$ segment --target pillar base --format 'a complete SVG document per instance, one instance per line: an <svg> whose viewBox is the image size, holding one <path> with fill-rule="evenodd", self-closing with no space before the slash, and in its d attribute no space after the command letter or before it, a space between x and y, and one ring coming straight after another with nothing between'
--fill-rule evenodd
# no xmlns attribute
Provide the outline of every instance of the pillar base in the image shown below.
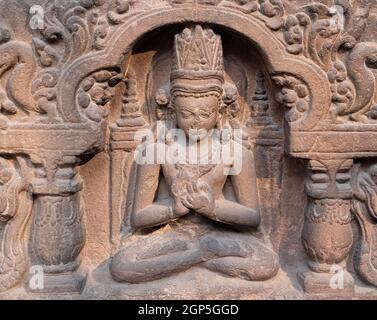
<svg viewBox="0 0 377 320"><path fill-rule="evenodd" d="M300 273L297 274L297 277L305 292L311 294L329 294L343 297L347 296L352 297L354 293L354 279L351 274L347 271L344 270L337 273L319 273L311 271Z"/></svg>
<svg viewBox="0 0 377 320"><path fill-rule="evenodd" d="M54 293L65 294L63 293L72 294L76 293L80 294L84 288L87 276L86 272L80 271L65 273L53 274L44 274L43 278L43 282L40 282L36 285L30 278L27 285L27 290L34 293Z"/></svg>

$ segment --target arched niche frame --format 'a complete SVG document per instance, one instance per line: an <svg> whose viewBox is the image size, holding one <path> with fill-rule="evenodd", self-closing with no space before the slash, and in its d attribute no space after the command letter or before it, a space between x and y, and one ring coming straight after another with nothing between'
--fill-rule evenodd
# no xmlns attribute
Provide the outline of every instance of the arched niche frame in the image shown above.
<svg viewBox="0 0 377 320"><path fill-rule="evenodd" d="M166 9L158 9L143 13L136 14L114 30L107 42L104 50L81 57L66 70L60 80L58 87L58 106L66 122L78 123L88 121L80 113L76 101L76 92L82 80L87 76L99 70L107 69L119 66L138 40L145 34L153 30L167 25L201 23L208 25L215 25L229 29L239 34L249 41L258 49L270 76L293 76L307 88L309 99L308 109L299 118L289 122L289 131L309 131L315 127L328 112L331 104L331 95L326 74L316 65L305 57L289 54L283 42L279 40L276 34L266 26L263 22L252 16L246 15L231 9L198 7L194 10L186 7L177 7Z"/></svg>

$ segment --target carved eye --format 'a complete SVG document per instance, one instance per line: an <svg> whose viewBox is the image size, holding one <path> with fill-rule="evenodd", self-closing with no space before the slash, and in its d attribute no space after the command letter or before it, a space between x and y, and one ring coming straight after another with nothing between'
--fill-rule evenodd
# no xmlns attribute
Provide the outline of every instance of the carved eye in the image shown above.
<svg viewBox="0 0 377 320"><path fill-rule="evenodd" d="M201 117L205 119L207 119L211 117L212 113L205 112L201 112L200 114L200 118Z"/></svg>
<svg viewBox="0 0 377 320"><path fill-rule="evenodd" d="M192 117L193 114L191 112L187 111L181 111L181 114L183 118L187 119L191 117Z"/></svg>

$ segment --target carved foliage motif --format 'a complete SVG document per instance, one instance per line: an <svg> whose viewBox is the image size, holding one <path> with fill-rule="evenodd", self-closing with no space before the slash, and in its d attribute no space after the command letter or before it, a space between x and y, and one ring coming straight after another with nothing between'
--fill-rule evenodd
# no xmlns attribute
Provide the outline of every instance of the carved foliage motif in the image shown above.
<svg viewBox="0 0 377 320"><path fill-rule="evenodd" d="M308 175L305 184L305 190L308 196L308 203L306 211L304 228L302 237L304 246L309 257L309 265L314 272L329 272L332 264L343 263L349 252L353 243L351 223L351 201L352 195L351 178L352 160L336 160L325 162L311 160L308 164Z"/></svg>
<svg viewBox="0 0 377 320"><path fill-rule="evenodd" d="M296 55L300 54L310 59L327 73L333 94L332 100L333 104L329 116L329 121L336 123L348 120L363 122L376 118L374 97L376 92L376 80L370 68L377 68L376 60L377 48L376 43L362 43L356 44L361 35L369 14L370 5L366 0L352 6L347 0L330 7L320 3L315 3L302 7L296 14L284 15L284 7L280 1L234 1L240 9L249 7L248 13L260 13L267 17L274 17L274 20L266 20L266 25L276 32L281 32L288 52ZM224 6L229 1L224 1Z"/></svg>
<svg viewBox="0 0 377 320"><path fill-rule="evenodd" d="M77 174L75 167L79 160L75 157L66 156L62 159L46 158L40 159L33 159L34 169L34 176L31 182L31 188L34 194L33 210L34 214L33 224L31 228L30 248L31 260L36 264L42 266L45 274L51 276L44 278L45 290L59 290L59 275L65 274L64 284L67 291L81 291L82 277L72 275L78 268L81 262L79 255L85 243L85 230L83 220L84 209L80 194L81 182Z"/></svg>
<svg viewBox="0 0 377 320"><path fill-rule="evenodd" d="M353 259L353 263L356 271L363 280L377 287L377 226L376 222L377 212L377 167L375 163L362 165L361 163L355 165L352 169L352 180L350 168L351 161L347 160L342 164L328 163L328 168L315 161L310 161L311 178L309 177L306 184L306 191L309 197L309 202L306 213L306 219L303 234L303 242L309 258L309 264L313 271L320 272L329 272L329 265L342 262L347 256L354 242L355 248ZM350 224L354 218L359 228L359 238L354 237ZM331 237L331 250L324 245L328 242L327 237ZM331 181L336 181L336 186L331 187ZM330 179L336 171L336 180ZM315 229L317 236L311 236ZM352 185L352 193L349 192ZM317 235L323 233L321 237Z"/></svg>
<svg viewBox="0 0 377 320"><path fill-rule="evenodd" d="M36 65L34 55L30 46L24 42L12 41L10 35L7 30L1 29L2 34L7 35L2 38L2 44L0 47L0 78L6 74L10 73L7 87L4 89L0 87L0 94L1 112L4 114L10 114L12 115L18 113L19 108L25 113L36 111L36 107L32 100L31 92L25 92L25 88L31 89L30 84L35 73L36 69ZM6 126L6 118L2 118L1 122L3 127Z"/></svg>
<svg viewBox="0 0 377 320"><path fill-rule="evenodd" d="M308 222L313 223L324 223L345 225L351 223L351 211L350 213L351 206L348 201L338 200L330 201L326 201L314 200L309 206L306 212L306 218Z"/></svg>
<svg viewBox="0 0 377 320"><path fill-rule="evenodd" d="M372 43L361 43L356 45L357 40L359 39L369 13L369 5L363 1L358 5L356 3L353 7L346 1L330 7L320 3L314 3L300 8L297 13L286 15L282 1L225 1L217 2L199 1L198 4L205 5L216 5L234 8L246 14L251 14L256 18L263 21L284 43L288 52L294 55L303 55L311 60L328 74L329 82L333 94L332 99L333 103L327 120L332 123L337 123L349 120L363 122L376 118L374 95L375 95L376 80L369 68L376 68L376 45ZM290 113L286 119L291 122L297 120L307 112L300 106L294 116ZM188 1L172 2L179 4L184 4ZM363 86L366 82L369 86Z"/></svg>
<svg viewBox="0 0 377 320"><path fill-rule="evenodd" d="M355 253L354 265L356 270L363 280L377 287L377 225L376 221L377 205L377 178L377 168L375 163L365 168L360 168L357 172L355 191L355 197L353 205L353 211L360 228L360 239L359 237Z"/></svg>
<svg viewBox="0 0 377 320"><path fill-rule="evenodd" d="M369 6L362 1L359 7L353 7L337 5L332 7L317 3L311 4L304 7L302 12L287 17L284 28L284 38L288 45L287 50L294 54L302 54L309 58L327 73L333 94L329 120L334 123L349 120L364 122L368 121L365 115L375 104L374 97L376 84L376 80L369 68L376 68L375 59L377 48L375 43L356 43L361 33L362 25L369 13Z"/></svg>
<svg viewBox="0 0 377 320"><path fill-rule="evenodd" d="M44 264L44 272L63 272L73 271L77 269L79 263L76 259L83 248L85 236L82 221L83 209L80 207L79 194L65 197L55 196L40 196L35 200L34 209L36 216L33 228L33 237L34 251L39 263Z"/></svg>
<svg viewBox="0 0 377 320"><path fill-rule="evenodd" d="M0 292L7 290L18 284L26 274L29 263L25 239L26 231L31 214L31 207L32 203L27 194L28 180L26 159L20 158L11 160L4 158L0 158L0 191L1 193L0 206Z"/></svg>
<svg viewBox="0 0 377 320"><path fill-rule="evenodd" d="M77 92L77 102L83 114L91 121L100 122L102 119L107 117L110 111L107 104L111 101L115 93L113 87L120 81L117 71L104 70L96 72L83 80Z"/></svg>
<svg viewBox="0 0 377 320"><path fill-rule="evenodd" d="M81 133L88 127L98 129L110 112L111 102L115 95L115 86L121 85L122 110L120 119L110 128L112 146L119 158L134 149L134 132L149 125L140 97L137 73L131 68L120 69L133 44L115 43L125 51L111 58L113 42L132 25L147 21L151 12L178 12L178 8L201 10L215 9L224 14L228 12L251 23L267 34L282 54L282 62L297 63L299 71L283 69L283 63L271 63L269 54L264 56L266 71L257 73L257 84L251 104L252 112L248 124L249 128L271 125L272 121L268 111L273 102L268 99L265 80L270 76L278 90L275 100L288 109L284 117L290 125L303 119L314 108L329 110L329 114L320 115L318 119L331 134L333 126L351 122L357 129L364 124L374 124L377 119L377 85L376 81L377 57L377 43L360 41L369 13L369 1L327 1L327 5L315 2L287 11L288 1L273 0L52 0L44 6L44 29L27 31L33 36L30 42L20 41L8 27L0 26L0 128L4 134L0 166L0 292L19 284L28 267L28 255L25 243L29 218L33 208L35 216L32 227L31 248L36 260L41 263L49 275L76 271L80 263L79 256L85 241L80 186L75 180L75 168L80 162L79 156L102 148L86 142ZM131 281L140 282L157 278L198 265L217 272L250 280L263 280L276 275L278 264L274 250L258 239L238 232L218 232L218 223L235 223L228 215L235 207L242 218L242 227L259 226L259 215L254 174L249 172L235 180L238 202L214 198L215 181L221 181L213 166L177 166L170 170L147 172L145 180L154 177L163 193L171 192L171 199L151 195L150 207L131 209L154 220L158 211L164 219L148 224L155 227L172 220L173 232L163 239L166 228L149 237L147 252L139 252L147 235L118 255L120 264L130 268ZM353 160L317 160L310 161L304 188L308 197L303 238L311 270L318 273L328 273L331 263L344 263L355 240L352 235L351 222L354 214L360 228L354 265L363 280L377 286L377 255L376 242L377 196L376 165L365 165L356 170L354 185L350 182ZM178 23L188 22L187 28L176 38L171 86L157 90L157 120L171 120L173 128L177 126L174 107L178 101L211 102L219 113L218 128L242 128L241 106L237 87L226 82L220 35L211 30L211 26L191 28L194 18L181 18ZM23 147L8 145L8 128L32 124L33 129L41 125L44 131L70 128L65 122L74 122L63 110L70 107L60 99L70 88L73 92L70 103L78 113L77 139L81 144L76 151L74 142L57 151L55 143L41 135L34 144L39 144L41 153L47 150L54 154L44 163L28 167L27 155L29 142L26 134ZM313 103L315 95L320 96L311 82L318 84L322 76L331 92L331 107ZM180 249L187 260L176 268L168 269L176 260L168 260L169 248ZM255 164L247 135L238 139L231 137L233 142L243 144L250 168ZM187 225L198 222L185 217L194 210L200 217L198 236L187 235ZM133 279L132 273L144 263L147 267L143 278ZM160 269L156 271L154 261L156 252L161 260ZM77 70L74 86L68 81L73 69ZM160 253L152 244L162 239ZM113 272L114 277L124 281L124 274ZM105 137L105 132L100 131L98 141ZM220 21L213 23L223 32ZM308 69L317 74L315 82ZM35 172L31 180L26 172ZM135 181L126 177L124 184ZM202 111L203 118L212 115ZM144 221L134 219L136 226ZM133 190L135 199L141 195ZM222 261L231 261L229 267ZM133 33L126 36L137 38Z"/></svg>
<svg viewBox="0 0 377 320"><path fill-rule="evenodd" d="M47 119L43 118L39 121L52 123L64 120L57 104L56 96L59 80L65 70L82 56L93 51L104 49L101 42L107 36L109 28L109 22L103 12L109 9L109 16L112 9L124 12L125 1L117 1L116 7L104 8L106 1L94 0L70 0L63 3L59 1L52 1L47 4L45 10L44 29L35 32L32 44L11 40L11 35L8 30L1 29L0 54L0 77L4 76L5 72L10 71L6 93L0 90L0 102L3 113L14 114L18 112L18 108L27 114L47 115ZM2 125L6 126L6 120ZM25 89L30 90L25 93Z"/></svg>
<svg viewBox="0 0 377 320"><path fill-rule="evenodd" d="M285 106L289 110L286 114L285 117L288 122L293 122L298 120L308 111L310 103L310 97L308 87L301 81L293 76L289 75L279 75L272 77L278 87L282 90L277 94L276 98L278 102Z"/></svg>
<svg viewBox="0 0 377 320"><path fill-rule="evenodd" d="M19 108L27 113L44 114L48 116L46 122L57 122L65 120L56 99L56 87L63 72L82 56L104 48L115 27L125 23L130 15L135 15L150 8L147 2L133 0L109 1L70 0L61 4L56 1L49 3L46 8L45 28L34 37L32 46L26 43L11 40L11 34L3 28L0 52L3 56L0 71L0 78L6 71L11 70L6 92L0 90L0 102L4 114L16 114ZM302 55L309 58L328 74L333 93L333 105L329 117L332 122L340 122L339 117L363 122L375 118L373 108L376 104L374 100L375 77L369 69L376 67L375 57L377 50L376 45L371 43L355 45L362 29L362 19L368 16L369 5L362 3L357 7L338 6L328 7L324 4L314 3L303 7L295 14L286 15L283 2L279 0L247 1L222 1L197 1L201 5L215 5L234 8L246 14L252 14L255 18L263 21L284 43L288 52L295 55ZM194 1L172 1L166 3L174 6L185 5ZM30 95L26 95L16 84L24 83L26 88L30 88ZM2 126L6 127L7 123L6 118L2 118ZM361 84L368 82L369 91ZM338 51L351 53L338 55ZM100 109L89 113L101 113ZM164 6L162 0L159 5Z"/></svg>

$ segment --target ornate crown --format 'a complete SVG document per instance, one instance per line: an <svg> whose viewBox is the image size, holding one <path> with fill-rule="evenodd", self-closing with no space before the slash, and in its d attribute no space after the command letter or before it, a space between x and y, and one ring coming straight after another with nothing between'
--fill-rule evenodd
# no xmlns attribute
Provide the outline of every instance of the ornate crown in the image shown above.
<svg viewBox="0 0 377 320"><path fill-rule="evenodd" d="M210 29L203 29L199 24L194 27L184 29L182 33L175 36L174 52L174 56L171 77L171 84L172 90L203 92L214 90L221 92L224 81L223 58L221 36L217 35Z"/></svg>

